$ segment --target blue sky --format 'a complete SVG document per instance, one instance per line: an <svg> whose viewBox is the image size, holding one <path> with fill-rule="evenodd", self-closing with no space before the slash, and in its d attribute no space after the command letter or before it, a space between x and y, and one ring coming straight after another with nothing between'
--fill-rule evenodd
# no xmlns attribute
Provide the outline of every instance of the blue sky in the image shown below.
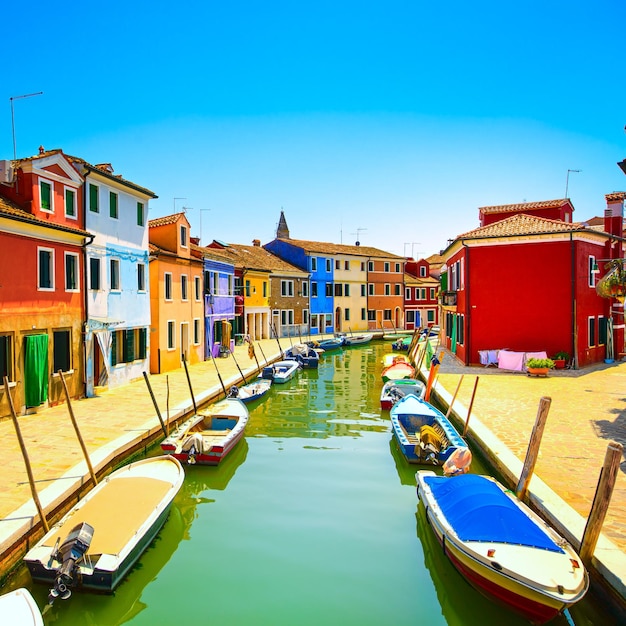
<svg viewBox="0 0 626 626"><path fill-rule="evenodd" d="M36 154L38 147L57 148L93 163L111 162L116 173L157 193L149 217L160 217L186 207L193 233L208 244L213 238L242 244L273 239L280 212L283 208L293 238L348 243L360 242L402 255L427 256L445 247L448 239L477 226L479 206L564 198L569 173L568 191L578 221L603 213L606 193L626 190L626 179L616 163L626 157L626 91L623 29L626 22L626 3L622 0L530 0L520 3L486 0L438 3L419 0L351 1L214 2L112 1L105 3L52 3L35 0L27 5L12 2L2 9L5 59L0 84L0 159L14 157L10 97L44 91L42 96L13 100L17 158Z"/></svg>

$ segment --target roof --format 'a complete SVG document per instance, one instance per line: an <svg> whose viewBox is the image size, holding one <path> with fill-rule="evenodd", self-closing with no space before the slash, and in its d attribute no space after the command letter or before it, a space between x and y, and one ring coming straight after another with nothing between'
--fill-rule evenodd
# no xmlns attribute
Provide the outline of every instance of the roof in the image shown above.
<svg viewBox="0 0 626 626"><path fill-rule="evenodd" d="M626 192L614 192L609 194L605 194L605 198L607 202L616 201L623 201L626 197Z"/></svg>
<svg viewBox="0 0 626 626"><path fill-rule="evenodd" d="M20 163L25 162L34 161L48 157L57 154L63 154L67 160L74 164L81 165L87 169L100 174L107 178L132 188L144 194L153 198L159 197L150 190L125 179L122 176L113 174L113 167L109 164L92 165L83 159L66 154L61 149L45 150L41 148L39 154L16 160L18 167Z"/></svg>
<svg viewBox="0 0 626 626"><path fill-rule="evenodd" d="M308 275L308 273L275 255L261 246L237 244L229 243L224 245L223 249L219 247L215 248L212 247L206 248L207 253L228 260L236 266L263 271L269 271L279 273L295 273L304 275Z"/></svg>
<svg viewBox="0 0 626 626"><path fill-rule="evenodd" d="M374 257L389 258L405 260L405 257L397 255L372 247L340 244L291 239L282 240L302 249L309 253L318 253L330 255L347 255L369 257Z"/></svg>
<svg viewBox="0 0 626 626"><path fill-rule="evenodd" d="M7 218L34 224L45 227L85 237L90 237L93 235L90 232L80 229L42 219L24 210L13 202L0 196L0 217L7 217Z"/></svg>
<svg viewBox="0 0 626 626"><path fill-rule="evenodd" d="M595 232L583 223L572 223L538 217L520 213L489 225L483 226L459 235L455 239L473 239L544 234L550 234L586 230L590 232Z"/></svg>
<svg viewBox="0 0 626 626"><path fill-rule="evenodd" d="M159 218L155 218L148 221L148 227L156 227L173 224L177 222L181 216L186 215L182 212L181 212Z"/></svg>
<svg viewBox="0 0 626 626"><path fill-rule="evenodd" d="M546 200L547 201L532 202L504 205L479 207L479 212L483 214L503 213L514 212L519 212L531 210L541 210L558 208L569 202L569 199L563 198L564 199Z"/></svg>

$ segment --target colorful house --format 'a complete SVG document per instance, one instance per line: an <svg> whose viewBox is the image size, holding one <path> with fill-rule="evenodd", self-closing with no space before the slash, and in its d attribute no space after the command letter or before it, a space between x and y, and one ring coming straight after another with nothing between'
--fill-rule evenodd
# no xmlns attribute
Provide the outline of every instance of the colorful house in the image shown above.
<svg viewBox="0 0 626 626"><path fill-rule="evenodd" d="M377 250L370 253L367 263L368 297L368 326L370 330L393 330L404 327L405 323L404 314L404 272L405 258Z"/></svg>
<svg viewBox="0 0 626 626"><path fill-rule="evenodd" d="M429 262L425 259L417 260L407 259L405 266L405 293L404 308L405 320L404 329L411 330L439 324L439 304L438 300L439 286L439 280L431 276Z"/></svg>
<svg viewBox="0 0 626 626"><path fill-rule="evenodd" d="M465 364L479 364L481 351L504 349L521 352L546 351L549 356L561 351L569 353L575 366L585 366L607 358L607 349L612 343L616 351L622 351L624 343L623 310L615 310L615 301L599 297L595 287L603 272L606 260L623 257L622 225L625 193L606 195L607 207L602 231L571 221L573 207L568 199L480 208L479 213L485 225L456 237L443 253L447 269L442 278L442 311L446 345ZM537 212L551 216L541 218Z"/></svg>
<svg viewBox="0 0 626 626"><path fill-rule="evenodd" d="M16 412L35 411L38 407L65 401L63 382L58 372L62 372L71 398L84 397L83 325L85 320L84 266L84 247L94 238L84 228L83 204L80 191L83 179L61 151L45 152L42 148L36 157L2 162L3 177L0 186L0 269L2 276L0 319L0 384L8 379ZM8 401L2 403L2 415L10 414Z"/></svg>
<svg viewBox="0 0 626 626"><path fill-rule="evenodd" d="M111 164L92 165L76 157L67 157L84 179L83 196L86 229L94 233L94 238L86 250L86 295L87 317L85 328L86 374L86 390L88 396L94 395L98 386L116 387L141 377L149 368L150 299L148 269L148 235L147 220L149 200L157 197L153 192L115 174Z"/></svg>
<svg viewBox="0 0 626 626"><path fill-rule="evenodd" d="M150 263L150 298L151 312L150 353L150 373L162 373L183 367L183 361L192 364L204 361L205 316L204 311L203 260L191 252L193 245L190 236L190 224L183 212L149 221Z"/></svg>

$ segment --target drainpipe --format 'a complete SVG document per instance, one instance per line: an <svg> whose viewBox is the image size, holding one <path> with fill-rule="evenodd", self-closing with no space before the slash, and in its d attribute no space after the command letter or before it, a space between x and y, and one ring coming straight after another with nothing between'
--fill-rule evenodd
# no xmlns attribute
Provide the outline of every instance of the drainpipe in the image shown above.
<svg viewBox="0 0 626 626"><path fill-rule="evenodd" d="M461 240L461 244L465 251L464 275L463 277L464 281L463 285L466 292L466 305L464 331L464 339L466 347L466 356L465 361L467 366L470 362L471 348L471 335L470 331L471 325L470 281L468 276L469 268L469 254L470 248L465 244L464 240ZM457 307L458 305L458 298L457 300ZM458 336L458 329L457 331L457 338Z"/></svg>
<svg viewBox="0 0 626 626"><path fill-rule="evenodd" d="M95 235L90 235L86 239L82 246L83 250L83 272L84 292L85 322L85 330L84 337L86 340L89 327L88 288L89 290L88 273L88 262L87 247L94 241ZM87 343L84 339L83 344L83 356L84 360L83 369L83 378L84 394L87 398L88 371L87 370L88 359L87 350ZM87 179L88 175L85 175L83 186L83 227L85 231L87 227L86 210L87 212ZM95 388L95 379L94 386Z"/></svg>
<svg viewBox="0 0 626 626"><path fill-rule="evenodd" d="M575 249L572 232L570 232L570 245L571 267L571 313L572 321L571 334L573 362L573 368L578 370L578 357L577 334L577 314L576 291L575 260Z"/></svg>

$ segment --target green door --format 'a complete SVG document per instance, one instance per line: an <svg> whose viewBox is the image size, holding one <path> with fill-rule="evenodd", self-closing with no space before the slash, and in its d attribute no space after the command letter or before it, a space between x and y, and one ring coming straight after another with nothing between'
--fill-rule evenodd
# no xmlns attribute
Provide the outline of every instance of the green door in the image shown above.
<svg viewBox="0 0 626 626"><path fill-rule="evenodd" d="M24 339L25 344L24 359L25 401L26 407L37 407L48 399L48 334L39 334L37 335L27 335Z"/></svg>

